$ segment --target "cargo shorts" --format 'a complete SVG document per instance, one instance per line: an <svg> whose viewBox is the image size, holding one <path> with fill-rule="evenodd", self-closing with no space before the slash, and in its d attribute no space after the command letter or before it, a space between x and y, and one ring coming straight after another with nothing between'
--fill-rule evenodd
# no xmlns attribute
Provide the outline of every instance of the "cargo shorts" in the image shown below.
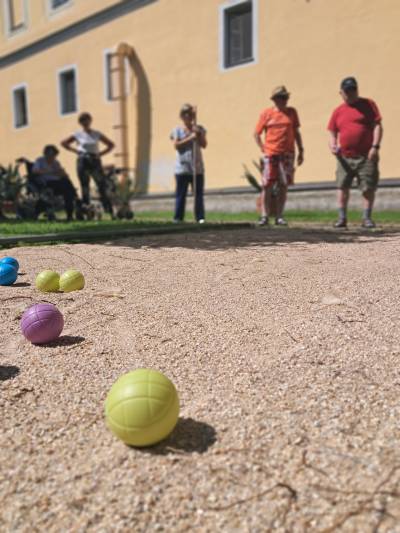
<svg viewBox="0 0 400 533"><path fill-rule="evenodd" d="M376 191L379 179L379 172L378 161L371 161L366 156L350 157L341 156L342 162L338 159L337 164L336 177L338 189L349 189L352 185L353 179L356 178L358 183L359 188L362 192L371 191Z"/></svg>

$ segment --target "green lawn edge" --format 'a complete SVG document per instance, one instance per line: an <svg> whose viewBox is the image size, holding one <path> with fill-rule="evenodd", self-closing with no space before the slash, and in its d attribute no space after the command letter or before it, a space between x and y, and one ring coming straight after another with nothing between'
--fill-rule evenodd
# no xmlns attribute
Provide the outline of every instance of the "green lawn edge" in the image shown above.
<svg viewBox="0 0 400 533"><path fill-rule="evenodd" d="M134 221L113 221L109 220L95 221L76 221L68 223L63 221L49 222L44 220L36 221L25 221L9 220L0 222L0 239L5 237L30 235L59 234L78 232L85 234L91 234L96 232L103 233L107 231L111 234L117 231L128 230L155 229L159 228L176 227L172 222L172 212L166 211L151 211L139 213ZM335 211L310 210L288 210L285 215L289 223L331 224L336 219L337 215ZM255 223L258 218L258 214L254 212L231 213L225 212L208 212L207 217L207 223ZM374 218L378 224L400 224L400 211L383 211L375 213ZM358 223L361 219L361 212L353 210L348 213L349 223ZM187 218L187 222L194 222L191 213Z"/></svg>

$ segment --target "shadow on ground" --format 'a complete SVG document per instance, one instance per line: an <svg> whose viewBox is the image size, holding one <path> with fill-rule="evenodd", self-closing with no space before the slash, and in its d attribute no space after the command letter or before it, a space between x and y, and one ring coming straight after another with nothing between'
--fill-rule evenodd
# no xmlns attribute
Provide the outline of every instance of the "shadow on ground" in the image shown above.
<svg viewBox="0 0 400 533"><path fill-rule="evenodd" d="M18 375L20 371L19 367L15 366L0 366L0 382L5 381L12 379Z"/></svg>
<svg viewBox="0 0 400 533"><path fill-rule="evenodd" d="M212 426L206 423L197 421L191 418L180 417L172 434L167 439L152 447L141 449L145 452L156 455L167 455L171 453L205 453L216 441L216 431Z"/></svg>
<svg viewBox="0 0 400 533"><path fill-rule="evenodd" d="M63 346L70 346L79 344L85 341L85 338L81 336L77 336L63 335L65 336L61 336L56 340L45 344L41 344L40 346L45 348L49 348Z"/></svg>
<svg viewBox="0 0 400 533"><path fill-rule="evenodd" d="M145 246L149 248L159 248L163 247L174 248L182 248L204 250L218 250L237 249L252 246L263 248L283 246L289 244L301 245L306 244L336 243L341 244L357 243L361 244L375 242L393 237L400 234L400 227L392 226L383 227L372 230L364 230L356 226L346 230L337 230L324 226L302 226L298 227L281 228L271 227L264 228L254 227L246 229L220 229L216 230L211 227L209 231L195 232L186 232L175 234L141 236L119 239L105 242L104 245L138 248Z"/></svg>

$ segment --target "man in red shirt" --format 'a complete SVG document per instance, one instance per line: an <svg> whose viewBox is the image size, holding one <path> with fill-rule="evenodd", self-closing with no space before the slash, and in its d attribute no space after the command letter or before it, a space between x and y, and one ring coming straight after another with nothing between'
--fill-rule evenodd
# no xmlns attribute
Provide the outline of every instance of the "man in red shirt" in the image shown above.
<svg viewBox="0 0 400 533"><path fill-rule="evenodd" d="M297 164L302 165L304 151L299 130L300 124L296 109L287 105L290 95L284 86L275 87L271 97L275 106L265 109L261 114L255 130L255 139L264 156L261 201L262 214L259 224L264 225L268 224L269 209L271 205L272 187L279 182L280 191L276 216L276 225L287 225L283 217L283 212L285 204L288 185L293 184L294 176L295 142L298 150ZM264 141L260 138L264 132Z"/></svg>
<svg viewBox="0 0 400 533"><path fill-rule="evenodd" d="M380 143L382 138L382 119L379 111L374 101L370 99L359 97L357 80L353 77L349 77L342 80L340 94L345 102L334 110L328 125L330 135L329 144L331 152L337 157L337 172L339 218L334 227L341 228L347 228L347 207L353 178L356 176L364 198L364 206L362 227L374 228L375 224L371 217L375 194L379 178L379 171L378 167Z"/></svg>

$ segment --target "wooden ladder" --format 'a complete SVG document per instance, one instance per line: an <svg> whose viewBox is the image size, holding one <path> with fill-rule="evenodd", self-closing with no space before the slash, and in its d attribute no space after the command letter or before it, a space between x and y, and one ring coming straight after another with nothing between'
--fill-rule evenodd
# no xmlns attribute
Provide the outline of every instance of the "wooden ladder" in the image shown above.
<svg viewBox="0 0 400 533"><path fill-rule="evenodd" d="M128 169L129 165L129 151L128 128L127 104L126 70L125 59L125 55L121 53L115 52L110 55L109 69L110 83L110 97L113 102L119 102L119 105L115 107L115 122L112 128L114 131L114 137L116 141L117 150L114 154L116 167ZM117 77L117 92L115 95L114 86L115 77ZM121 174L123 182L126 178L125 172Z"/></svg>

